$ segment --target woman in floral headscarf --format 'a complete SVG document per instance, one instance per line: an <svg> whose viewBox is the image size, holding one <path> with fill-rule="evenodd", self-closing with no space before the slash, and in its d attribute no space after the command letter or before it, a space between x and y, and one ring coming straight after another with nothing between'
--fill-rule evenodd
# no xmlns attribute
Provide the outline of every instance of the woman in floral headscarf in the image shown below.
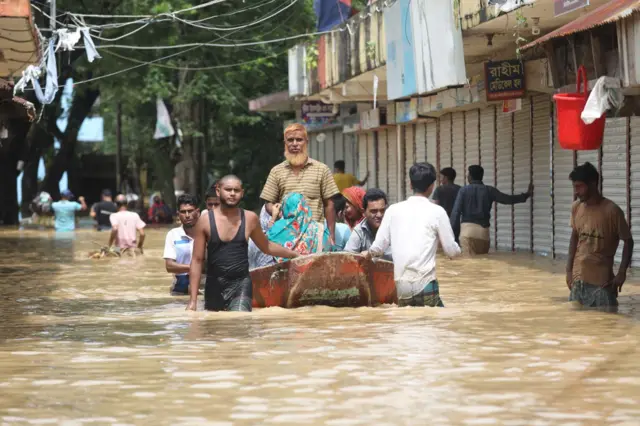
<svg viewBox="0 0 640 426"><path fill-rule="evenodd" d="M282 201L281 209L282 217L273 224L267 234L269 240L304 255L322 252L331 252L330 235L328 228L322 223L312 220L312 212L303 195L299 193L288 193ZM277 261L281 262L287 259L276 258Z"/></svg>
<svg viewBox="0 0 640 426"><path fill-rule="evenodd" d="M351 229L352 229L363 220L364 216L363 200L366 191L362 188L357 186L353 186L343 190L342 195L346 198L347 202L344 212L344 219Z"/></svg>

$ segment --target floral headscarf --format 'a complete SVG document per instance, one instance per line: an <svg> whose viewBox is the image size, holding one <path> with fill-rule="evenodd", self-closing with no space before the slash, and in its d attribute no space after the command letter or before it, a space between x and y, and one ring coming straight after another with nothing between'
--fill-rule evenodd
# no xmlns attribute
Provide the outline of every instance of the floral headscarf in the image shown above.
<svg viewBox="0 0 640 426"><path fill-rule="evenodd" d="M297 252L302 255L317 253L322 246L322 252L331 250L329 239L330 234L328 228L312 219L312 212L303 195L299 193L289 193L284 197L281 208L282 218L276 221L267 234L269 240ZM277 258L278 261L283 261L287 259ZM322 235L319 234L323 228Z"/></svg>

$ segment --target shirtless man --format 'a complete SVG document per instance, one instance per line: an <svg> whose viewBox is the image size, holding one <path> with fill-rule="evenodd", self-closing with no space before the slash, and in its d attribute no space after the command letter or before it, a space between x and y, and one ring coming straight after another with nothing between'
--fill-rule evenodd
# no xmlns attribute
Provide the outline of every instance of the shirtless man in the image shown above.
<svg viewBox="0 0 640 426"><path fill-rule="evenodd" d="M186 310L196 310L197 304L198 289L202 272L202 265L207 249L207 276L205 288L205 309L216 311L252 311L252 284L249 272L248 251L248 241L250 237L262 252L278 257L291 258L297 257L298 253L268 241L261 228L258 216L254 213L238 207L244 193L241 180L232 174L220 179L217 191L221 204L211 210L203 212L196 226L194 247L190 270L190 300Z"/></svg>

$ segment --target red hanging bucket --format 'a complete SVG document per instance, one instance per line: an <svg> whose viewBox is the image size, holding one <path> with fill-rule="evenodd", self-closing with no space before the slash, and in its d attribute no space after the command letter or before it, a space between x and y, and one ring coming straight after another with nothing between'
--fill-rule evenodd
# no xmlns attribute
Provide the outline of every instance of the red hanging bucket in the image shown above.
<svg viewBox="0 0 640 426"><path fill-rule="evenodd" d="M558 140L562 149L575 150L592 150L599 149L602 144L606 119L605 114L588 125L583 122L581 118L581 114L586 104L589 94L585 66L580 66L578 70L576 83L577 93L571 93L555 94L553 97L556 102L557 110L558 132ZM583 85L583 90L581 93L581 82Z"/></svg>

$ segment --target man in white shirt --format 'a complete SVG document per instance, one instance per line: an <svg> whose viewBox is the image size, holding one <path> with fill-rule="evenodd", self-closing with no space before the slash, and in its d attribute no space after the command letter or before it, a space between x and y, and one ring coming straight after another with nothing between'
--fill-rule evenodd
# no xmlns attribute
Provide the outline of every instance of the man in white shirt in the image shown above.
<svg viewBox="0 0 640 426"><path fill-rule="evenodd" d="M436 254L439 241L446 255L453 257L462 253L456 242L447 213L442 207L429 200L436 180L436 170L430 163L417 163L410 168L409 175L414 195L407 200L390 206L386 211L374 242L368 252L362 253L367 256L381 256L390 245L394 264L394 275L399 306L444 306L439 295L439 286L436 277Z"/></svg>
<svg viewBox="0 0 640 426"><path fill-rule="evenodd" d="M189 273L193 249L194 238L193 237L195 226L200 216L200 212L196 198L189 194L182 194L177 198L178 214L181 226L173 229L169 231L166 237L164 252L163 256L167 272L174 274L174 280L170 291L174 295L185 295L189 294Z"/></svg>

